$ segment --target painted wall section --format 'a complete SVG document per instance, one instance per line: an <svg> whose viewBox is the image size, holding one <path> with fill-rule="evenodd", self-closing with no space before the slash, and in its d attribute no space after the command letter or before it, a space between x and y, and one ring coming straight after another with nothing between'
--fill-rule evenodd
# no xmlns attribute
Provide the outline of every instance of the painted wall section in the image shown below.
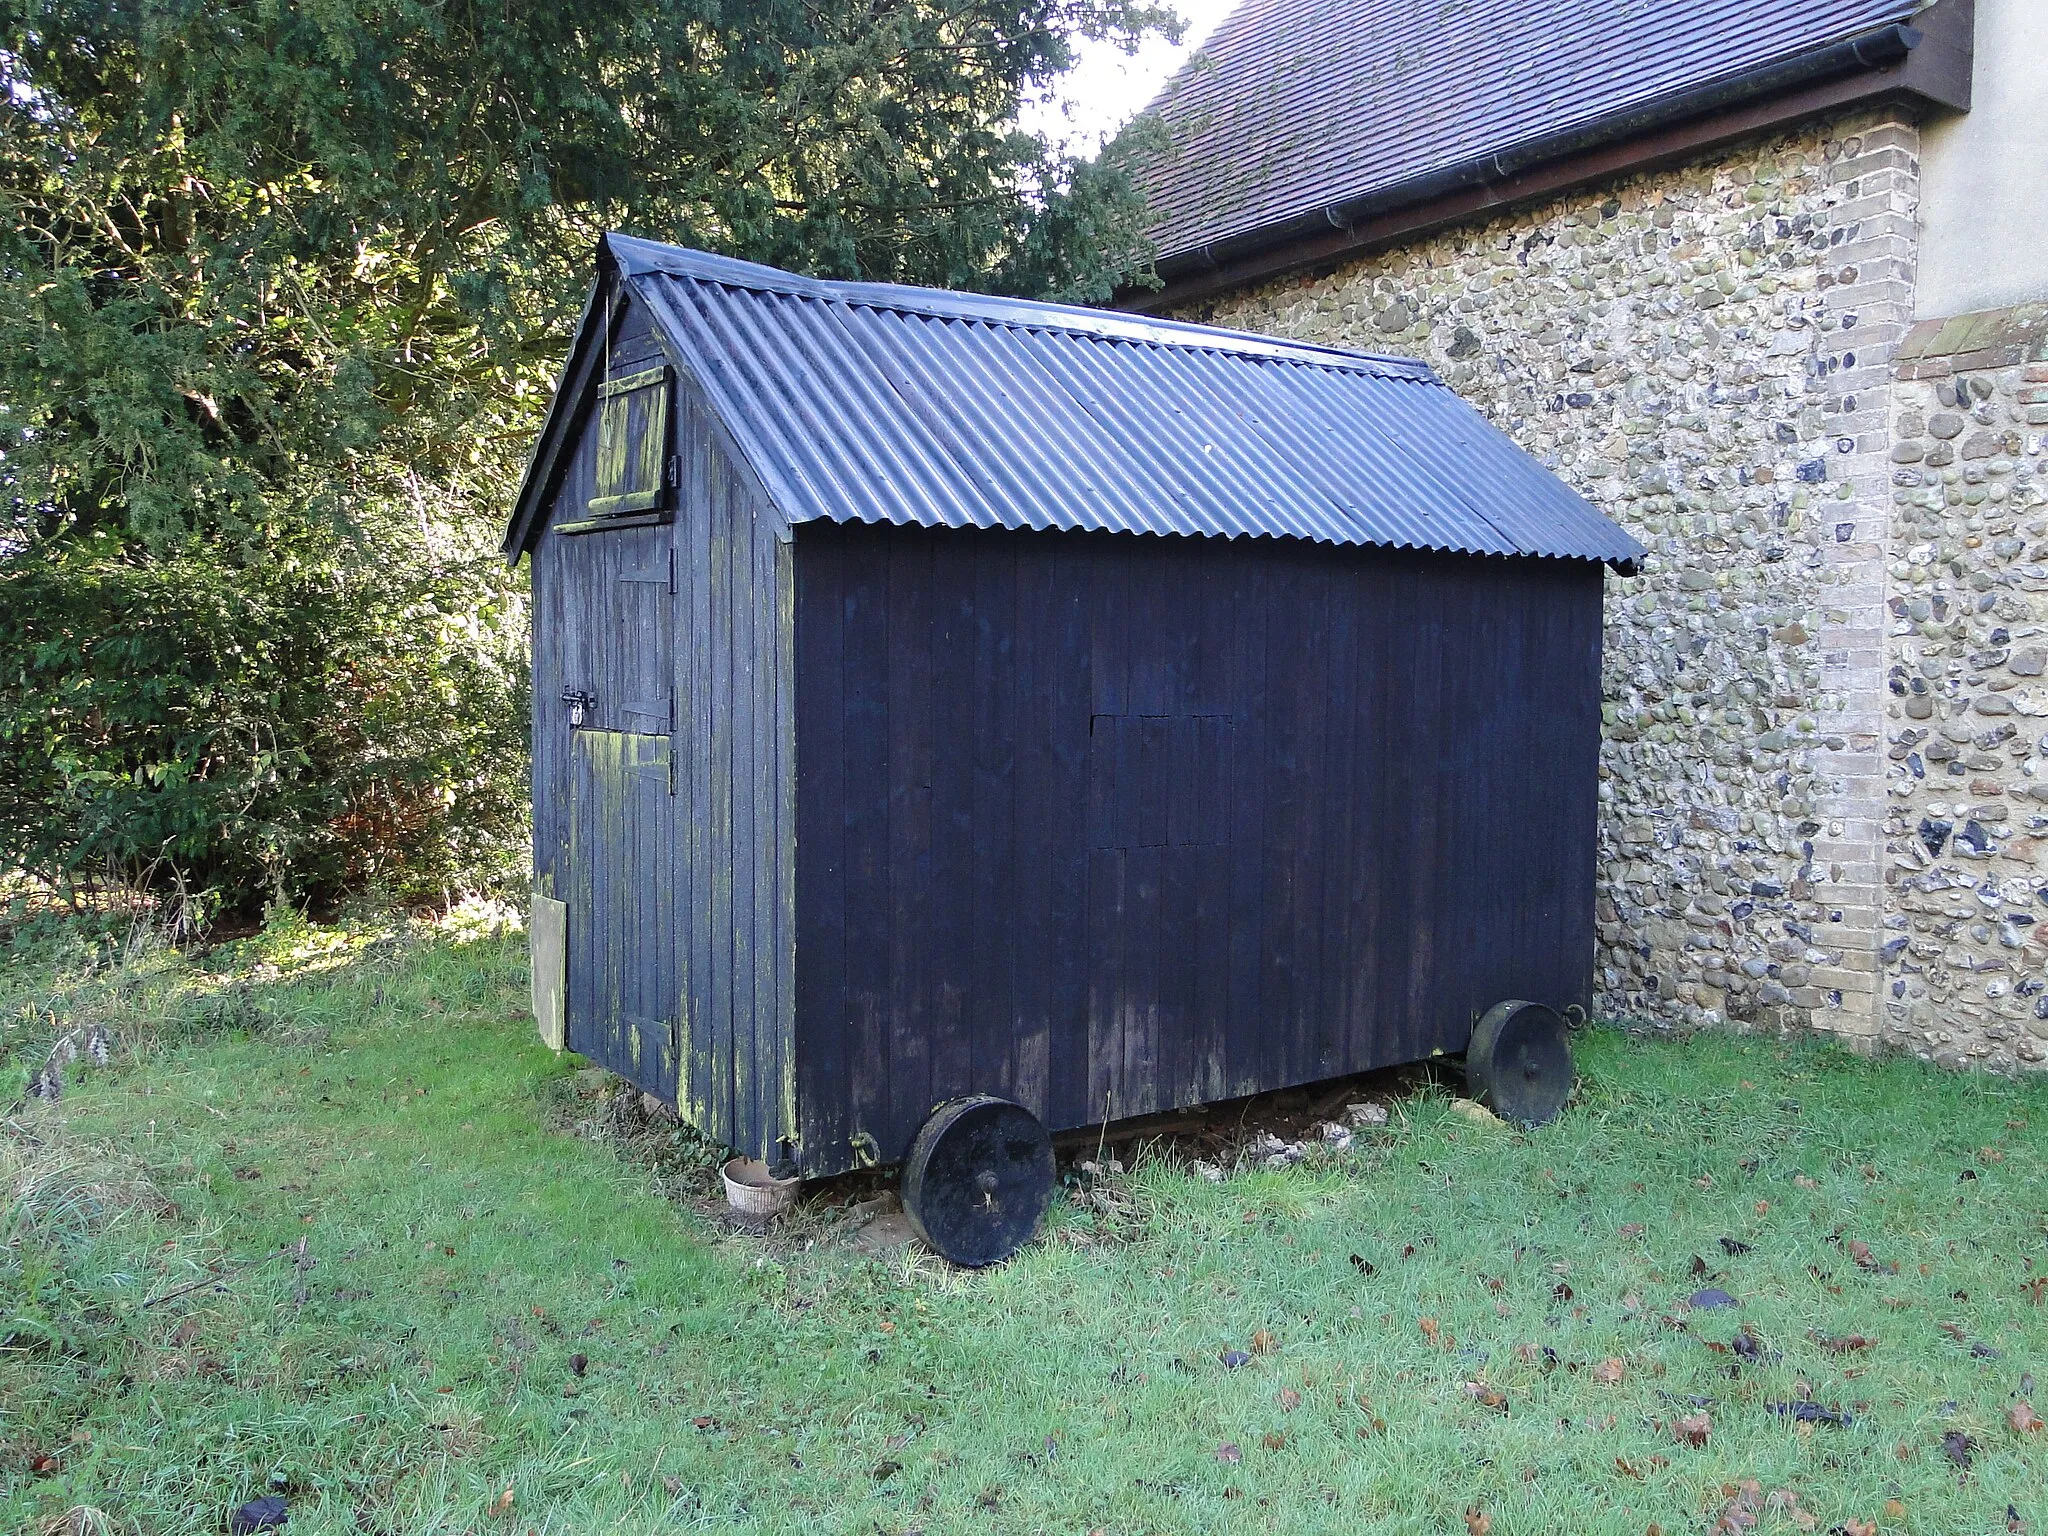
<svg viewBox="0 0 2048 1536"><path fill-rule="evenodd" d="M2048 5L2044 0L1977 0L1975 75L1972 112L1925 124L1922 134L1921 219L1917 311L1919 318L1942 317L2048 299L2048 244L2040 230L2044 184L2048 184Z"/></svg>

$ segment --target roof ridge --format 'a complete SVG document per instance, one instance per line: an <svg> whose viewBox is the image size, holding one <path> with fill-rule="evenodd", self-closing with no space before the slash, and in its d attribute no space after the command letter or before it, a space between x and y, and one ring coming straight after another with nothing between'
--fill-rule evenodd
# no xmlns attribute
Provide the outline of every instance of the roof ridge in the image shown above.
<svg viewBox="0 0 2048 1536"><path fill-rule="evenodd" d="M1074 305L897 284L815 278L740 259L613 232L603 236L601 249L627 278L653 272L750 290L890 311L1030 329L1060 330L1134 344L1164 345L1440 384L1434 369L1424 360L1340 348L1314 343Z"/></svg>

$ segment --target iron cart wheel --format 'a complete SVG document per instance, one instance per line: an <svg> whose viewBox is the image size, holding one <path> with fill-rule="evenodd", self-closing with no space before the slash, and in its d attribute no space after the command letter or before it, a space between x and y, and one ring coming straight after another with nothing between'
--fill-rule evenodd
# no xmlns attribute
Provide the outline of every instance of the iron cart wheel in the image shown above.
<svg viewBox="0 0 2048 1536"><path fill-rule="evenodd" d="M1049 1136L1035 1116L1013 1102L989 1096L970 1096L939 1106L919 1130L904 1161L901 1200L915 1230L928 1245L954 1264L978 1268L1009 1257L1031 1239L1047 1206L1055 1181L1055 1160Z"/></svg>
<svg viewBox="0 0 2048 1536"><path fill-rule="evenodd" d="M1557 1011L1537 1003L1512 1000L1495 1004L1476 1025L1466 1056L1466 1075L1473 1094L1504 1120L1526 1128L1545 1124L1562 1112L1574 1084L1574 1069L1567 1028Z"/></svg>

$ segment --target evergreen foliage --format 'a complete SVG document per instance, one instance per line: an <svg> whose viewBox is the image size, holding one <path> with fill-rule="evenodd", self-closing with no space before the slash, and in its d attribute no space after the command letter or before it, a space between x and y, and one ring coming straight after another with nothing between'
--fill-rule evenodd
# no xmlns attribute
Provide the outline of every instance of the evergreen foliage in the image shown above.
<svg viewBox="0 0 2048 1536"><path fill-rule="evenodd" d="M496 561L495 538L580 303L595 236L609 226L818 273L1091 299L1143 271L1140 206L1117 163L1077 164L1012 126L1020 93L1059 74L1074 34L1132 39L1168 18L1130 0L869 0L592 0L572 6L487 6L468 0L0 0L0 859L48 880L141 879L243 906L271 894L318 898L373 879L402 894L510 866L524 825L523 585Z"/></svg>

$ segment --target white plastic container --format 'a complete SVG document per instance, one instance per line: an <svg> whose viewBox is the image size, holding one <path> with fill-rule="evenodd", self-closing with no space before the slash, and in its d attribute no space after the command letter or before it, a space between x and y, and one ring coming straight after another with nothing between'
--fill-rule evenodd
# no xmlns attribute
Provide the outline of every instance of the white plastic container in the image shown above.
<svg viewBox="0 0 2048 1536"><path fill-rule="evenodd" d="M729 1204L736 1213L758 1220L770 1219L788 1209L793 1203L801 1181L795 1178L777 1179L770 1172L766 1164L759 1159L735 1158L723 1166L722 1177Z"/></svg>

